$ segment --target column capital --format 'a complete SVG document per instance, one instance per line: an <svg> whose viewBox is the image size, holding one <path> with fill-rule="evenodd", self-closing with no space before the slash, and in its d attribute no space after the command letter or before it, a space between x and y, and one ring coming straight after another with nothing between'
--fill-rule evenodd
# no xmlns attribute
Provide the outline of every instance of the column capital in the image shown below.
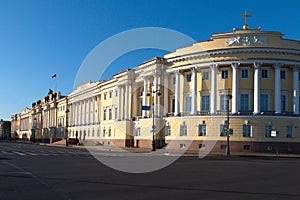
<svg viewBox="0 0 300 200"><path fill-rule="evenodd" d="M174 73L177 75L181 73L182 72L178 69L177 69L173 71L175 72Z"/></svg>
<svg viewBox="0 0 300 200"><path fill-rule="evenodd" d="M161 70L154 70L154 76L158 76L161 75Z"/></svg>
<svg viewBox="0 0 300 200"><path fill-rule="evenodd" d="M260 62L254 62L253 65L254 69L260 69L262 65L262 63Z"/></svg>
<svg viewBox="0 0 300 200"><path fill-rule="evenodd" d="M300 65L294 65L292 68L294 72L297 71L298 73Z"/></svg>
<svg viewBox="0 0 300 200"><path fill-rule="evenodd" d="M198 71L198 67L194 67L190 68L192 72L197 72Z"/></svg>
<svg viewBox="0 0 300 200"><path fill-rule="evenodd" d="M219 64L214 64L216 63L212 64L211 63L210 68L215 71L216 69L217 71L218 65Z"/></svg>
<svg viewBox="0 0 300 200"><path fill-rule="evenodd" d="M239 67L240 63L232 63L231 66L233 69L237 69Z"/></svg>
<svg viewBox="0 0 300 200"><path fill-rule="evenodd" d="M143 75L142 78L144 81L148 81L149 77L150 76L147 76Z"/></svg>
<svg viewBox="0 0 300 200"><path fill-rule="evenodd" d="M274 64L273 65L275 69L279 69L284 65L281 63L276 63Z"/></svg>

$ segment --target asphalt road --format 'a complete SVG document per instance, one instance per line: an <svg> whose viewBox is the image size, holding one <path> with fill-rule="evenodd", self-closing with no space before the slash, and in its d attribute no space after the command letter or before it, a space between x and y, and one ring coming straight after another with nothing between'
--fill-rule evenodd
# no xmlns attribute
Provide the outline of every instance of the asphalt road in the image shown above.
<svg viewBox="0 0 300 200"><path fill-rule="evenodd" d="M65 148L42 146L32 144L0 142L0 199L6 200L13 199L58 199L137 199L220 199L238 200L253 199L300 199L300 158L248 157L240 157L234 156L229 158L217 156L200 159L196 157L183 157L164 169L149 173L133 174L116 171L102 164L83 149ZM103 151L103 156L108 156Z"/></svg>

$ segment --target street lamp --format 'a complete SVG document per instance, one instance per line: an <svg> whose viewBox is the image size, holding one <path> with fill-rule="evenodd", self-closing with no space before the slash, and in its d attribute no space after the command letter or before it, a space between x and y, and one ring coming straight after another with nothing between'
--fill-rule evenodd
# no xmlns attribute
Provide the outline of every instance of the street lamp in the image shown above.
<svg viewBox="0 0 300 200"><path fill-rule="evenodd" d="M152 137L153 135L152 142L152 151L156 151L155 133L155 129L156 129L154 117L155 117L155 112L154 105L155 107L155 103L153 100L152 107L152 135L153 133ZM160 96L161 94L159 90L155 90L157 91L151 91L151 93L155 95ZM147 96L151 96L151 94L149 93L147 93Z"/></svg>
<svg viewBox="0 0 300 200"><path fill-rule="evenodd" d="M230 136L229 121L229 102L231 98L232 100L232 95L230 94L225 95L227 96L227 101L226 99L227 103L227 135L226 133L227 137L227 142L226 155L229 156L230 154Z"/></svg>

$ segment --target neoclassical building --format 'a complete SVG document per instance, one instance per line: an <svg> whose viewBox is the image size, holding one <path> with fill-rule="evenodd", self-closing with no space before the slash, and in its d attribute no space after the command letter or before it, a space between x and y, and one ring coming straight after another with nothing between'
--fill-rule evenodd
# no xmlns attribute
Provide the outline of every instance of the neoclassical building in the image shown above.
<svg viewBox="0 0 300 200"><path fill-rule="evenodd" d="M32 109L26 108L22 113L12 116L12 133L19 138L32 138L33 129L37 138L76 138L80 141L90 140L96 144L126 147L151 148L153 137L157 148L184 149L194 150L207 149L217 152L225 152L227 133L230 132L230 147L232 152L300 152L299 89L300 45L299 41L284 39L282 33L250 29L245 24L243 29L231 32L212 35L210 40L196 43L168 54L161 58L156 57L141 64L135 68L122 71L105 81L84 83L66 97L50 93L40 101L34 103ZM38 126L33 125L36 118Z"/></svg>

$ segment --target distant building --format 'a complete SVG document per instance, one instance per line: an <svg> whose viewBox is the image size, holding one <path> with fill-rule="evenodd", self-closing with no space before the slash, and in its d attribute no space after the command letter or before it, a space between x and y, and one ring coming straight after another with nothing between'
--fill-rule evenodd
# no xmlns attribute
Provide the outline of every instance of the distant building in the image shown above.
<svg viewBox="0 0 300 200"><path fill-rule="evenodd" d="M157 148L166 147L176 149L190 148L190 150L211 149L215 152L224 152L226 148L226 134L231 131L230 142L232 152L300 152L299 89L300 41L282 39L283 33L264 31L257 29L250 29L245 25L243 29L231 32L212 35L210 40L196 43L191 46L179 49L160 58L156 57L139 65L135 69L122 71L108 80L99 82L88 82L81 85L67 97L61 97L57 94L51 94L34 104L31 109L25 109L22 113L12 116L12 136L29 139L32 135L32 130L35 129L36 138L43 139L65 137L65 129L68 122L68 135L71 139L77 137L80 141L89 140L106 145L112 145L151 148L152 138L151 130L155 127L155 139ZM142 106L151 106L151 110L142 110ZM228 109L230 113L229 131L227 117ZM152 110L155 114L153 127ZM227 98L232 94L232 100ZM32 123L36 118L36 124Z"/></svg>
<svg viewBox="0 0 300 200"><path fill-rule="evenodd" d="M0 139L4 139L5 140L10 138L10 132L11 122L9 121L4 121L2 118L0 121Z"/></svg>

